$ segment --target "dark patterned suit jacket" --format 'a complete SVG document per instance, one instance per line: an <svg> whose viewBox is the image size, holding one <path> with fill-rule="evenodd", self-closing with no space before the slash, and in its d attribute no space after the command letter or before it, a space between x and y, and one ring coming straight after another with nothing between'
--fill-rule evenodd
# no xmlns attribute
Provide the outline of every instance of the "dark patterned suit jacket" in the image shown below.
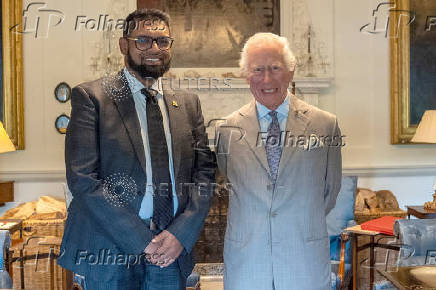
<svg viewBox="0 0 436 290"><path fill-rule="evenodd" d="M114 80L102 79L82 84L72 89L72 106L71 119L67 129L65 154L67 183L74 197L70 205L58 264L75 272L98 280L125 280L143 273L143 265L139 264L140 255L154 236L138 215L146 184L145 154L137 115L133 98L124 75L121 71ZM167 230L177 237L185 249L177 261L183 275L187 277L191 273L193 266L191 253L210 207L212 186L203 186L214 181L215 175L215 161L207 145L207 138L199 100L196 95L183 92L175 92L164 87L164 99L167 106L169 116L178 204L178 209L174 220ZM118 202L110 199L123 198L123 194L108 196L104 189L112 177L135 181L136 192L127 196L124 201ZM192 186L192 183L203 184L202 186Z"/></svg>

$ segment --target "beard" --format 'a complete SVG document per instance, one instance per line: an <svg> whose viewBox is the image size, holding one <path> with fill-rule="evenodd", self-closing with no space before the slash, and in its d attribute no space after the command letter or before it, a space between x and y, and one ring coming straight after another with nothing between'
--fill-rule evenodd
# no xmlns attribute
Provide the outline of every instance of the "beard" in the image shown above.
<svg viewBox="0 0 436 290"><path fill-rule="evenodd" d="M163 60L163 64L161 65L150 65L136 64L133 59L132 59L130 54L128 54L127 57L127 62L131 69L138 73L140 77L144 79L149 78L157 79L160 77L170 69L171 59L172 58L167 58Z"/></svg>

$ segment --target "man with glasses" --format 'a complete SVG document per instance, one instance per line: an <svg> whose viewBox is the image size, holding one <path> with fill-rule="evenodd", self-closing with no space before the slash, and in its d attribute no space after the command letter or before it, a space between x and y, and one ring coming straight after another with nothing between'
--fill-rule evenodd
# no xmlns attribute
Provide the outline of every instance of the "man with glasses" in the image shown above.
<svg viewBox="0 0 436 290"><path fill-rule="evenodd" d="M58 264L84 277L87 289L119 289L176 290L185 289L185 282L193 267L191 253L209 210L212 190L210 184L215 179L215 161L208 147L203 118L198 97L182 91L175 92L163 86L161 76L170 69L172 39L170 35L169 15L154 9L143 9L131 13L127 18L123 36L119 41L120 49L125 59L125 68L113 78L106 78L79 85L72 90L72 111L66 137L66 169L68 186L74 197L70 205Z"/></svg>
<svg viewBox="0 0 436 290"><path fill-rule="evenodd" d="M330 272L329 243L326 226L326 215L334 206L341 182L341 136L336 117L302 101L289 92L288 88L293 78L296 61L286 38L269 33L258 33L248 39L241 54L240 67L249 85L254 98L251 102L228 116L217 128L216 154L220 171L226 175L231 188L224 251L225 274L224 279L224 289L235 290L257 289L270 290L330 289Z"/></svg>

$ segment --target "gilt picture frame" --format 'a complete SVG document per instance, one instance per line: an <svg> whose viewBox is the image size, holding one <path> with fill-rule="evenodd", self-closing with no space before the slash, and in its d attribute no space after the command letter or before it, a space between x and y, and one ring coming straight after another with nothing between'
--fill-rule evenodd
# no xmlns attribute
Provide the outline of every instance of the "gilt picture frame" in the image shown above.
<svg viewBox="0 0 436 290"><path fill-rule="evenodd" d="M24 115L23 92L23 76L22 43L22 34L11 32L10 28L22 21L22 0L1 0L1 22L2 26L1 33L1 47L2 51L1 66L1 70L2 76L1 81L2 93L0 103L2 109L0 118L9 136L17 150L24 150Z"/></svg>
<svg viewBox="0 0 436 290"><path fill-rule="evenodd" d="M436 55L436 47L429 44L436 42L436 29L428 26L428 17L436 14L436 3L425 0L421 1L413 0L395 0L395 6L390 11L390 65L391 87L391 144L410 144L419 122L425 110L436 109L436 84L430 77L435 75L436 70L431 63Z"/></svg>

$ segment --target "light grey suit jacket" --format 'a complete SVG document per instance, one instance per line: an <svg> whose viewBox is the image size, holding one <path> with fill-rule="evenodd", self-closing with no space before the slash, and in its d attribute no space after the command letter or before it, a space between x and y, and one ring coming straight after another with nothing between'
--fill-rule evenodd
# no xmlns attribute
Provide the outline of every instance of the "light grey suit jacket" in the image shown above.
<svg viewBox="0 0 436 290"><path fill-rule="evenodd" d="M226 290L273 289L273 282L276 290L330 289L330 274L329 243L326 226L326 215L334 206L341 182L341 139L337 137L333 140L323 139L325 143L313 142L309 147L302 141L286 146L286 141L296 141L290 135L311 137L331 136L342 136L335 116L307 104L291 95L289 114L286 127L289 136L285 140L275 188L270 182L265 149L258 136L260 129L254 100L229 116L222 122L217 125L216 138L216 152L220 171L226 175L231 186L229 211L224 250L225 273L224 284Z"/></svg>

